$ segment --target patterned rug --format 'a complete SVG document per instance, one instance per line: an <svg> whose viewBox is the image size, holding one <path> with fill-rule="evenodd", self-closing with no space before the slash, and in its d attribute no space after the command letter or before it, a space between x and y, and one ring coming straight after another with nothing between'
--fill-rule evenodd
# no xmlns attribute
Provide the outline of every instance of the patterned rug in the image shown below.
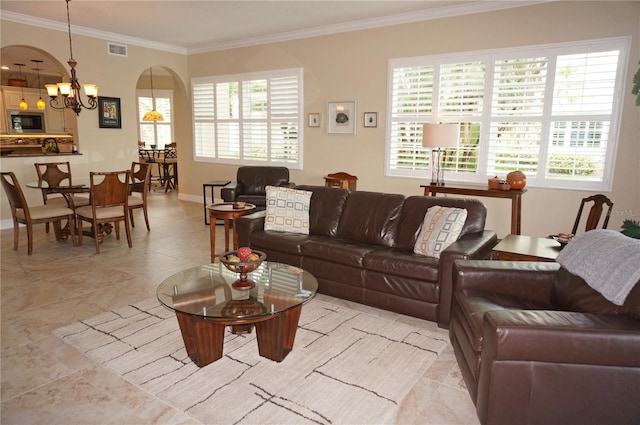
<svg viewBox="0 0 640 425"><path fill-rule="evenodd" d="M187 357L175 314L160 305L156 299L151 299L57 329L54 334L98 363L199 421L208 424L286 424L393 423L394 416L403 399L447 345L446 334L436 329L429 331L313 299L303 307L293 350L281 364L259 356L255 334L233 335L226 329L223 358L200 369Z"/></svg>

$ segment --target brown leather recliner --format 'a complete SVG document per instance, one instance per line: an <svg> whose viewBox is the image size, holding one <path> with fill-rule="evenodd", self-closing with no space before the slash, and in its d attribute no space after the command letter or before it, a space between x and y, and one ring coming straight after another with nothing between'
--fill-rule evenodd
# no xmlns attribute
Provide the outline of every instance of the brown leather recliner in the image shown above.
<svg viewBox="0 0 640 425"><path fill-rule="evenodd" d="M611 303L581 279L555 263L462 260L455 262L452 310L449 331L456 358L482 424L640 424L640 284L636 284L621 307Z"/></svg>
<svg viewBox="0 0 640 425"><path fill-rule="evenodd" d="M289 169L285 167L265 166L243 166L238 168L236 182L232 182L221 189L221 197L226 202L232 202L241 201L250 203L256 205L256 211L264 210L266 207L266 186L275 186L294 187L295 183L289 181Z"/></svg>

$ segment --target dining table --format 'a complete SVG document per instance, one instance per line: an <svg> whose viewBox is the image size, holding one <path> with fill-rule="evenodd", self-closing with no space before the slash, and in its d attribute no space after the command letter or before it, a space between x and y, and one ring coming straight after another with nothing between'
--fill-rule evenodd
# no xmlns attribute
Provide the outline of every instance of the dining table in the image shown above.
<svg viewBox="0 0 640 425"><path fill-rule="evenodd" d="M75 211L76 207L74 200L74 194L85 193L90 193L90 177L74 177L71 183L68 179L63 179L61 182L54 186L43 180L39 180L28 182L25 186L35 189L47 189L52 192L61 194L65 199L69 208ZM102 243L106 235L112 234L113 226L110 222L99 225L98 235L94 234L93 229L86 230L82 229L76 229L83 232L83 236L87 236L97 238L100 243ZM69 226L74 224L68 223L61 229L61 236L66 239L71 234Z"/></svg>

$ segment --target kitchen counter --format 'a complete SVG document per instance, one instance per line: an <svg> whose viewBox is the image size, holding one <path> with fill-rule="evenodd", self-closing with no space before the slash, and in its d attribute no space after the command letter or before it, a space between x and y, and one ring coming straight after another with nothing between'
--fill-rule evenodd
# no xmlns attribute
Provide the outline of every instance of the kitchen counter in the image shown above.
<svg viewBox="0 0 640 425"><path fill-rule="evenodd" d="M65 134L33 134L27 135L5 134L0 134L0 156L9 156L13 157L22 156L51 156L72 154L74 142L73 136ZM57 146L58 152L52 152L46 150L47 145L51 145L54 150Z"/></svg>

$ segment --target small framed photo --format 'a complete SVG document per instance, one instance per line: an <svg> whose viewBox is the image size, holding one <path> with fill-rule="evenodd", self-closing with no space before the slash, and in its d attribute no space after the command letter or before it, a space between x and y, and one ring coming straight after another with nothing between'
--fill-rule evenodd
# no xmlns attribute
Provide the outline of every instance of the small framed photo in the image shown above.
<svg viewBox="0 0 640 425"><path fill-rule="evenodd" d="M364 127L377 127L377 123L378 119L377 116L377 112L365 112L364 115Z"/></svg>
<svg viewBox="0 0 640 425"><path fill-rule="evenodd" d="M121 128L121 115L120 98L106 97L102 97L98 96L98 106L99 128Z"/></svg>
<svg viewBox="0 0 640 425"><path fill-rule="evenodd" d="M335 134L356 135L356 123L357 119L356 110L356 101L342 101L340 102L328 102L327 129L328 134Z"/></svg>
<svg viewBox="0 0 640 425"><path fill-rule="evenodd" d="M308 126L311 127L320 127L321 123L321 114L319 113L309 113L308 116Z"/></svg>

